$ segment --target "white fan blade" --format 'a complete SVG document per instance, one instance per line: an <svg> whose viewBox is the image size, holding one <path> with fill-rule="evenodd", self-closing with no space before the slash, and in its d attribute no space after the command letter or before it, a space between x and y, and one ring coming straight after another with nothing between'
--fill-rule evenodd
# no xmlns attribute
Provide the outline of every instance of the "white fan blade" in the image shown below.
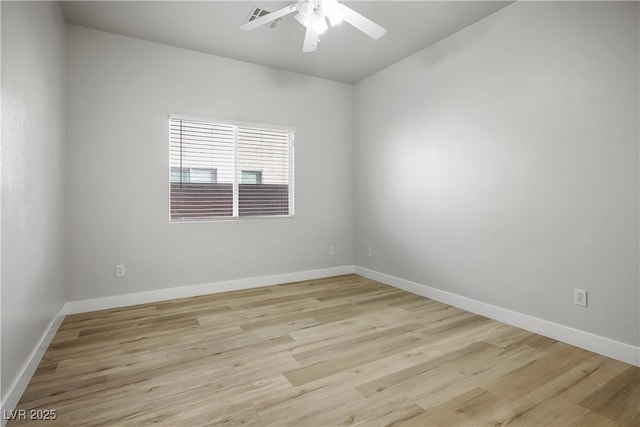
<svg viewBox="0 0 640 427"><path fill-rule="evenodd" d="M307 28L305 35L303 47L303 52L312 52L316 50L318 45L319 39L320 34L312 29L311 28Z"/></svg>
<svg viewBox="0 0 640 427"><path fill-rule="evenodd" d="M345 21L374 39L379 39L386 33L386 29L385 29L352 9L341 3L343 15Z"/></svg>
<svg viewBox="0 0 640 427"><path fill-rule="evenodd" d="M241 29L246 30L251 30L258 27L284 16L297 11L297 3L295 3L283 8L275 11L250 21L240 26Z"/></svg>

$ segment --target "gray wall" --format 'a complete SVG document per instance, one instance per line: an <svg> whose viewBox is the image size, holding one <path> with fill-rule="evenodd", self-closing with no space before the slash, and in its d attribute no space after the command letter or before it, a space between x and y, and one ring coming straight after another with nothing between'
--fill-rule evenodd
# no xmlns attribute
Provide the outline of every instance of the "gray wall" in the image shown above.
<svg viewBox="0 0 640 427"><path fill-rule="evenodd" d="M329 81L69 25L67 35L68 63L67 180L68 202L68 295L70 301L180 286L353 264L353 158L352 153L353 87ZM172 113L282 125L296 127L296 217L290 218L194 223L169 223L168 178L168 117ZM126 277L115 278L115 264L126 264ZM337 248L334 256L329 255L330 244Z"/></svg>
<svg viewBox="0 0 640 427"><path fill-rule="evenodd" d="M638 3L572 2L519 2L357 84L355 94L355 128L356 264L371 269L638 346L639 342L639 188ZM585 309L573 304L573 287L589 290L589 307ZM367 248L372 247L373 256L367 257Z"/></svg>
<svg viewBox="0 0 640 427"><path fill-rule="evenodd" d="M2 346L1 361L2 379L1 390L4 397L49 324L65 303L64 278L64 209L65 69L65 27L58 3L2 2L2 121L1 192L2 196L1 283L2 303L1 332Z"/></svg>

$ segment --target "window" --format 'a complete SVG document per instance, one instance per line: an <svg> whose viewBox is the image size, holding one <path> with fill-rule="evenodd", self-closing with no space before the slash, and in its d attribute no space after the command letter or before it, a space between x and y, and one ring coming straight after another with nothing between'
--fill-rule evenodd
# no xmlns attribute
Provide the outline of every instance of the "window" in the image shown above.
<svg viewBox="0 0 640 427"><path fill-rule="evenodd" d="M182 168L182 178L180 173L181 169L180 167L171 167L171 182L194 182L217 183L217 169L213 168Z"/></svg>
<svg viewBox="0 0 640 427"><path fill-rule="evenodd" d="M194 119L178 116L170 116L170 219L176 221L212 219L223 219L255 216L293 216L293 130L269 125L253 125Z"/></svg>
<svg viewBox="0 0 640 427"><path fill-rule="evenodd" d="M257 171L243 170L241 173L241 183L244 184L261 184L262 182L262 171Z"/></svg>

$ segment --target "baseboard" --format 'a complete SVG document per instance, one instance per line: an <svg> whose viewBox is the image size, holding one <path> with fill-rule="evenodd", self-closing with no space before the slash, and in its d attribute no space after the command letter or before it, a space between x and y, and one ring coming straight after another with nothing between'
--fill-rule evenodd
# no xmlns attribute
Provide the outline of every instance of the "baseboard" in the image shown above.
<svg viewBox="0 0 640 427"><path fill-rule="evenodd" d="M155 302L179 298L183 298L258 287L323 278L354 273L354 265L336 267L264 276L185 286L135 293L125 294L92 299L66 302L65 309L67 314L74 314Z"/></svg>
<svg viewBox="0 0 640 427"><path fill-rule="evenodd" d="M471 312L541 335L560 341L618 360L640 367L640 348L621 342L570 327L479 301L441 290L362 267L356 266L355 273L370 279Z"/></svg>
<svg viewBox="0 0 640 427"><path fill-rule="evenodd" d="M11 385L1 405L0 425L3 426L9 421L5 419L5 414L11 410L15 409L21 397L44 355L55 334L65 317L65 307L63 306L57 315L51 321L36 346L26 360L17 377Z"/></svg>

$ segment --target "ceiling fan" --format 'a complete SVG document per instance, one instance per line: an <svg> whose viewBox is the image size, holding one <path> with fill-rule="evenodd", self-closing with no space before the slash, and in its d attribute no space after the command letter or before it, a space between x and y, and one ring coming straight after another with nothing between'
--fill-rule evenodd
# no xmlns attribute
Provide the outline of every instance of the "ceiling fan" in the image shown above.
<svg viewBox="0 0 640 427"><path fill-rule="evenodd" d="M291 13L298 12L295 17L306 29L302 52L314 52L317 48L321 34L328 29L327 18L332 27L344 21L358 29L374 39L378 39L386 33L385 29L352 9L340 3L336 0L298 0L297 2L283 8L256 18L240 26L244 30L250 30L279 19Z"/></svg>

